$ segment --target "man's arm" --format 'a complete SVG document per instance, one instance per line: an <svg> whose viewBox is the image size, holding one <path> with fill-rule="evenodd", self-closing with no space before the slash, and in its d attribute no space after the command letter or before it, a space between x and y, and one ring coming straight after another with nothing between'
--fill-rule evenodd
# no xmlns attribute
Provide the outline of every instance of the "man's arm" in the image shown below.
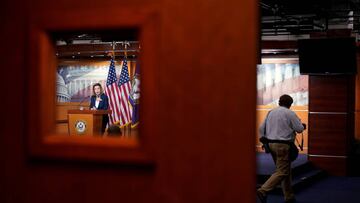
<svg viewBox="0 0 360 203"><path fill-rule="evenodd" d="M290 122L293 128L297 133L301 133L305 128L303 124L302 125L301 121L298 117L294 112L291 112L290 117Z"/></svg>

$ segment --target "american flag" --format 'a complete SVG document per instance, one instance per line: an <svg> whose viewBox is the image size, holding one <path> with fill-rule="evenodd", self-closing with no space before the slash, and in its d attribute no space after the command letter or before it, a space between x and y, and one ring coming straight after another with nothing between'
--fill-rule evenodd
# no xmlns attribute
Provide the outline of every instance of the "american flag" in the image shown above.
<svg viewBox="0 0 360 203"><path fill-rule="evenodd" d="M132 109L130 108L129 103L129 95L131 90L131 86L128 69L126 58L123 62L123 64L118 85L120 89L120 125L123 125L128 123L131 122Z"/></svg>
<svg viewBox="0 0 360 203"><path fill-rule="evenodd" d="M112 111L112 114L110 115L109 124L112 124L120 120L121 115L120 110L120 96L121 92L119 87L117 84L117 79L116 74L115 63L113 59L111 59L108 75L106 83L105 94L108 96L109 100L109 106Z"/></svg>

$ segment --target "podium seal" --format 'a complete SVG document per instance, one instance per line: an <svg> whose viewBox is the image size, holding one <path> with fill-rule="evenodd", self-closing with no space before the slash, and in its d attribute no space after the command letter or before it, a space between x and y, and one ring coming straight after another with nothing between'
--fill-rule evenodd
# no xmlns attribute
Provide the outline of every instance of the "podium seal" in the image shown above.
<svg viewBox="0 0 360 203"><path fill-rule="evenodd" d="M77 132L81 134L85 132L86 128L86 122L81 120L77 121L75 124L75 128Z"/></svg>

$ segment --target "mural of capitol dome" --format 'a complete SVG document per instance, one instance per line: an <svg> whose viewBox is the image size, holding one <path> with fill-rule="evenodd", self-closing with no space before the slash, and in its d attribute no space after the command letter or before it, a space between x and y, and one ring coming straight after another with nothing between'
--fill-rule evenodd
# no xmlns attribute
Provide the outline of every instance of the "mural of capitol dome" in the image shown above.
<svg viewBox="0 0 360 203"><path fill-rule="evenodd" d="M57 98L57 102L69 102L71 98L69 94L68 95L68 90L64 80L57 72L57 93L56 91Z"/></svg>

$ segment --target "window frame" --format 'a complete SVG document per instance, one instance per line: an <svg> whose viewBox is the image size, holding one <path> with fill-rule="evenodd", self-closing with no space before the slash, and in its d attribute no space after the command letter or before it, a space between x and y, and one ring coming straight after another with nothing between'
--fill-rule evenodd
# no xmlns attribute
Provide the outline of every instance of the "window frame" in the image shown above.
<svg viewBox="0 0 360 203"><path fill-rule="evenodd" d="M55 158L75 160L100 161L122 163L153 164L154 160L152 151L156 133L153 128L155 120L153 118L155 114L154 102L158 94L156 86L156 65L158 34L158 12L153 8L139 9L120 7L103 9L69 10L44 11L30 14L28 33L27 63L26 98L25 106L26 118L27 152L30 158ZM142 44L140 56L141 66L141 87L142 91L140 115L142 123L139 127L139 140L111 138L79 137L60 135L55 132L56 106L56 75L57 65L54 44L49 34L62 31L127 29L125 28L134 28L139 30L139 40Z"/></svg>

